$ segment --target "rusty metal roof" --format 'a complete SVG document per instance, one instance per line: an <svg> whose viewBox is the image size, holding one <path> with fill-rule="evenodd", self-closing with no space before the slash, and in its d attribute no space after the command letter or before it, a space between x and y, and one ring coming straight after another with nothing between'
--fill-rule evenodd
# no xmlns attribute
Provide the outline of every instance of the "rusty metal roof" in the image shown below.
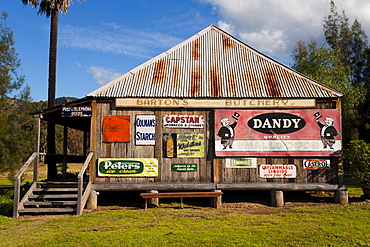
<svg viewBox="0 0 370 247"><path fill-rule="evenodd" d="M302 75L288 67L261 53L213 25L211 25L197 34L163 53L155 57L87 95L95 97L112 97L116 98L133 97L144 97L217 98L326 98L341 98L342 94Z"/></svg>

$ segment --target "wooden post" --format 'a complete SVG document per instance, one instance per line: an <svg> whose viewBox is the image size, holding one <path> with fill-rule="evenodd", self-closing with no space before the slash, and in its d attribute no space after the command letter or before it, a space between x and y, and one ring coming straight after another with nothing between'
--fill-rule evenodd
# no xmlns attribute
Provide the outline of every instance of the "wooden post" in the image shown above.
<svg viewBox="0 0 370 247"><path fill-rule="evenodd" d="M222 205L222 195L218 196L220 197L212 197L211 200L211 205L215 208L220 208ZM213 192L221 192L221 190L213 190Z"/></svg>
<svg viewBox="0 0 370 247"><path fill-rule="evenodd" d="M271 205L275 207L280 207L284 206L284 200L283 191L279 191L275 190L276 191L271 191Z"/></svg>
<svg viewBox="0 0 370 247"><path fill-rule="evenodd" d="M348 190L343 190L345 191L335 191L335 202L339 203L343 205L348 205L349 202L348 197Z"/></svg>
<svg viewBox="0 0 370 247"><path fill-rule="evenodd" d="M68 127L66 126L64 126L64 130L63 145L63 157L62 174L62 178L65 179L66 179L67 165L68 145L67 147L68 141Z"/></svg>
<svg viewBox="0 0 370 247"><path fill-rule="evenodd" d="M148 201L149 203L148 204L150 208L152 206L159 207L159 198L148 198ZM147 191L147 193L158 193L158 190L149 190L151 191Z"/></svg>
<svg viewBox="0 0 370 247"><path fill-rule="evenodd" d="M97 191L93 190L91 190L90 195L87 201L86 206L87 209L97 209L98 195Z"/></svg>
<svg viewBox="0 0 370 247"><path fill-rule="evenodd" d="M15 180L14 189L14 195L13 218L18 218L19 216L19 210L20 194L20 182L21 184L20 178L18 178Z"/></svg>
<svg viewBox="0 0 370 247"><path fill-rule="evenodd" d="M97 136L96 138L97 132L97 126L96 128L97 122L97 102L94 100L91 102L92 112L90 127L90 151L92 151L94 152L92 160L89 167L89 181L93 183L94 183L96 171L96 163L94 162L96 159L96 152L95 147L96 149L96 144Z"/></svg>
<svg viewBox="0 0 370 247"><path fill-rule="evenodd" d="M34 164L33 177L33 182L37 182L38 180L38 170L39 158L40 138L40 115L34 115L35 133L34 150L37 154L35 158Z"/></svg>

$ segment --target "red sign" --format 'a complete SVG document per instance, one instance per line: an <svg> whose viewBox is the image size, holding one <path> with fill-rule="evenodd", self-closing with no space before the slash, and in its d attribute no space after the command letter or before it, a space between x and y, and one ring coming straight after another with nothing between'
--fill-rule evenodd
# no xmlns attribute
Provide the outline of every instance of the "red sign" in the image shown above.
<svg viewBox="0 0 370 247"><path fill-rule="evenodd" d="M323 156L337 156L341 155L342 144L341 140L340 111L337 109L317 109L309 110L298 109L294 110L217 110L215 113L215 148L217 156Z"/></svg>
<svg viewBox="0 0 370 247"><path fill-rule="evenodd" d="M103 142L130 142L130 116L128 115L107 115L109 116L104 116L103 121Z"/></svg>

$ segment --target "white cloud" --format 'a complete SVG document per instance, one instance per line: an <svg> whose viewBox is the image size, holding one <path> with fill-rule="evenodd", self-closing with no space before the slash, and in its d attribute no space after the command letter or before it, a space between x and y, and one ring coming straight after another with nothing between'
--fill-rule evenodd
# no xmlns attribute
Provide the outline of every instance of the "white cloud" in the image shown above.
<svg viewBox="0 0 370 247"><path fill-rule="evenodd" d="M82 27L67 25L61 27L59 40L61 45L67 47L84 49L103 52L108 52L114 54L121 54L139 58L151 58L154 54L153 53L157 48L167 49L181 42L183 40L164 33L147 30L136 30L125 28L114 23L106 23L99 27Z"/></svg>
<svg viewBox="0 0 370 247"><path fill-rule="evenodd" d="M279 57L279 60L285 62L290 61L290 55L298 40L302 39L308 43L312 40L316 40L320 44L324 44L323 27L323 22L325 17L329 14L330 8L330 0L323 1L317 0L199 0L213 5L213 9L217 11L220 19L218 22L219 27L234 35L253 47L267 54L275 57ZM370 35L370 1L366 0L334 0L339 14L344 10L352 22L356 17L360 21L364 30Z"/></svg>
<svg viewBox="0 0 370 247"><path fill-rule="evenodd" d="M107 68L99 66L91 66L87 68L87 72L93 75L93 77L97 82L99 85L103 85L112 80L123 74L118 72L111 68Z"/></svg>

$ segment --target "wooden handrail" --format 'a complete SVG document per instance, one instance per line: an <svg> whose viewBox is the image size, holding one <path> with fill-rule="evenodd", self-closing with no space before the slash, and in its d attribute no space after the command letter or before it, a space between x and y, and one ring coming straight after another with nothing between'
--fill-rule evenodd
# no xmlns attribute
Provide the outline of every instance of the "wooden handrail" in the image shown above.
<svg viewBox="0 0 370 247"><path fill-rule="evenodd" d="M34 160L38 154L37 152L34 152L28 159L26 162L14 177L14 180L18 179L22 176L25 171Z"/></svg>
<svg viewBox="0 0 370 247"><path fill-rule="evenodd" d="M28 159L18 172L14 177L14 193L13 212L13 217L16 218L19 216L19 208L24 206L23 205L20 200L20 191L21 181L21 177L26 170L32 163L33 162L38 160L39 153L38 152L34 152ZM33 175L33 180L32 187L37 181L37 176ZM35 165L35 170L37 170L36 166L38 165L36 163Z"/></svg>
<svg viewBox="0 0 370 247"><path fill-rule="evenodd" d="M93 156L93 152L89 152L89 153L85 161L83 166L80 171L77 178L78 178L78 192L77 211L77 215L81 215L86 202L89 195L90 195L91 189L91 182L89 181L83 194L83 175L85 174L86 170L90 163Z"/></svg>

